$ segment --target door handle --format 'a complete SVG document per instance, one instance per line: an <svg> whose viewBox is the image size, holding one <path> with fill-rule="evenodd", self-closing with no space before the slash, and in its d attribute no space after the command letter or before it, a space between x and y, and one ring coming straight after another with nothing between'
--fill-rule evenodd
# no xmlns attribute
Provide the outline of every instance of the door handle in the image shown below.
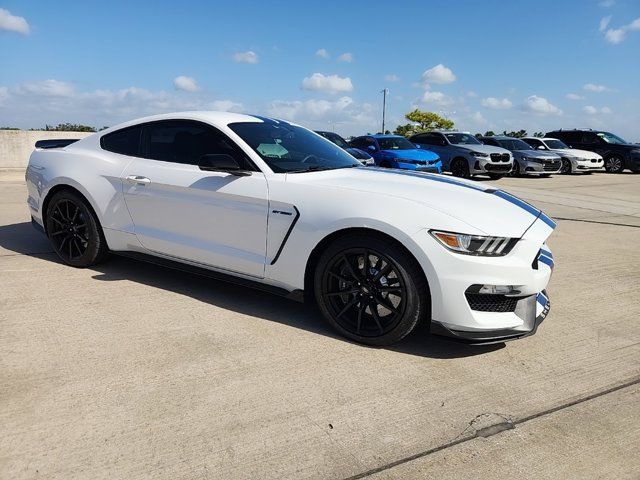
<svg viewBox="0 0 640 480"><path fill-rule="evenodd" d="M126 180L133 183L140 184L147 184L152 183L150 179L146 177L137 175L131 175L126 177Z"/></svg>

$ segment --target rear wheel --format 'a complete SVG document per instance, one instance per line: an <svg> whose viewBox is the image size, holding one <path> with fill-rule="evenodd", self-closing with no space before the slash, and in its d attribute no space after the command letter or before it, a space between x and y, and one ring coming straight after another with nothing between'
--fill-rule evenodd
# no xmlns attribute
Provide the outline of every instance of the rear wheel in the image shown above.
<svg viewBox="0 0 640 480"><path fill-rule="evenodd" d="M76 267L87 267L95 264L102 260L107 252L107 247L102 230L97 219L85 199L73 191L64 190L54 194L48 205L45 219L48 236L56 253L66 264Z"/></svg>
<svg viewBox="0 0 640 480"><path fill-rule="evenodd" d="M315 271L314 280L315 297L322 313L330 324L343 335L358 342L378 346L395 343L409 334L427 313L429 304L428 287L422 271L416 261L403 249L393 242L380 237L362 234L354 234L340 238L330 245L320 258Z"/></svg>
<svg viewBox="0 0 640 480"><path fill-rule="evenodd" d="M571 174L572 172L572 165L570 160L566 158L562 158L561 161L562 162L560 172L562 174Z"/></svg>
<svg viewBox="0 0 640 480"><path fill-rule="evenodd" d="M624 169L624 163L623 158L618 155L612 155L604 159L604 165L606 172L611 173L621 173Z"/></svg>
<svg viewBox="0 0 640 480"><path fill-rule="evenodd" d="M467 161L463 159L454 159L451 164L451 172L454 176L467 179L470 178L470 173L469 166Z"/></svg>

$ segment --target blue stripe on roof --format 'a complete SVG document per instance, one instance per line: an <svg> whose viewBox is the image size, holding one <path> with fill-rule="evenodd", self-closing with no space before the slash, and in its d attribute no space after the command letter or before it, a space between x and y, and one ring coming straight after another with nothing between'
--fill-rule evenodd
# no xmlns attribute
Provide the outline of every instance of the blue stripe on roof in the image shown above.
<svg viewBox="0 0 640 480"><path fill-rule="evenodd" d="M273 125L280 124L289 125L287 122L277 119L256 115L250 115L261 120L265 123L271 124Z"/></svg>

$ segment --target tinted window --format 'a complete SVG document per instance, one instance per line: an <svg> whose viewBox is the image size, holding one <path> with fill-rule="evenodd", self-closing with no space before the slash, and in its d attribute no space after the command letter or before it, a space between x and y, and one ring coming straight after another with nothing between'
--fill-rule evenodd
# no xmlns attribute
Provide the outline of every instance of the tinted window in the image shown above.
<svg viewBox="0 0 640 480"><path fill-rule="evenodd" d="M481 143L474 136L469 134L459 133L447 133L445 135L450 143L456 145L477 145Z"/></svg>
<svg viewBox="0 0 640 480"><path fill-rule="evenodd" d="M145 125L145 158L176 163L197 165L201 157L206 154L229 154L238 162L243 169L253 169L240 148L224 134L211 126L196 121L161 121Z"/></svg>
<svg viewBox="0 0 640 480"><path fill-rule="evenodd" d="M536 139L523 139L523 141L524 141L534 148L538 148L539 146L543 146L542 142Z"/></svg>
<svg viewBox="0 0 640 480"><path fill-rule="evenodd" d="M491 139L483 138L482 141L484 144L494 146L498 146L497 142L495 140Z"/></svg>
<svg viewBox="0 0 640 480"><path fill-rule="evenodd" d="M581 143L581 139L582 135L578 132L554 132L553 136L554 138L558 138L562 140L569 145L577 143Z"/></svg>
<svg viewBox="0 0 640 480"><path fill-rule="evenodd" d="M443 145L443 139L439 135L431 133L426 133L424 134L419 134L411 138L414 143L432 145Z"/></svg>
<svg viewBox="0 0 640 480"><path fill-rule="evenodd" d="M100 141L101 147L105 150L120 154L132 156L139 156L140 150L141 126L135 126L133 127L126 128L104 135Z"/></svg>
<svg viewBox="0 0 640 480"><path fill-rule="evenodd" d="M589 144L600 143L601 143L600 140L596 134L592 132L585 132L582 134L581 143Z"/></svg>
<svg viewBox="0 0 640 480"><path fill-rule="evenodd" d="M411 142L404 137L379 137L378 142L381 150L408 150L417 148Z"/></svg>
<svg viewBox="0 0 640 480"><path fill-rule="evenodd" d="M365 137L357 137L350 142L350 145L354 147L355 148L359 148L363 149L366 148L367 144L365 140Z"/></svg>

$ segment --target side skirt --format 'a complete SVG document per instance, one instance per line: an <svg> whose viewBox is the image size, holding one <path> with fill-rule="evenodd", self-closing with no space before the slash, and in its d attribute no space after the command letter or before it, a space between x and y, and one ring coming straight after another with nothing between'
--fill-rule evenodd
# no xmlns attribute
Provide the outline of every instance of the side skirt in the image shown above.
<svg viewBox="0 0 640 480"><path fill-rule="evenodd" d="M262 291L273 294L302 303L304 303L304 291L299 289L292 291L236 276L215 271L200 267L147 254L138 252L122 251L112 251L111 253L124 257L157 265L226 282Z"/></svg>

